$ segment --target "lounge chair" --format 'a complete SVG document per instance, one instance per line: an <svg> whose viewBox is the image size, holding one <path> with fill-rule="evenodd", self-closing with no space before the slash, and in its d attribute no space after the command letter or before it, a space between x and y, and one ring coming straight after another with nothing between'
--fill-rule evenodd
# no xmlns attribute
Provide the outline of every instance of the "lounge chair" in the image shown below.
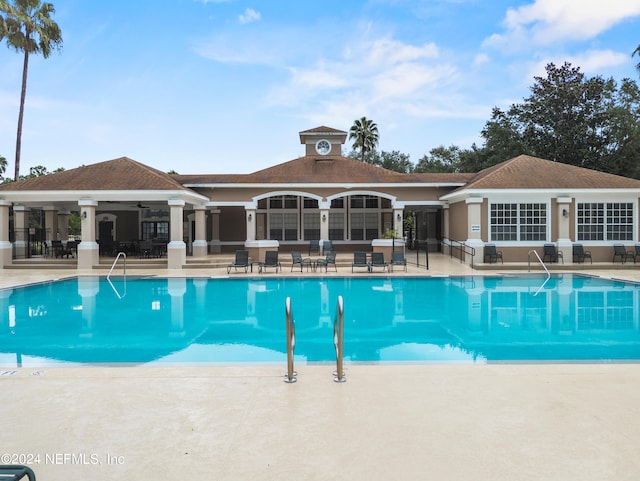
<svg viewBox="0 0 640 481"><path fill-rule="evenodd" d="M298 251L291 251L292 261L291 270L292 272L295 266L300 266L301 272L303 271L303 267L307 266L307 272L311 266L311 259L307 258L303 259L301 253Z"/></svg>
<svg viewBox="0 0 640 481"><path fill-rule="evenodd" d="M564 264L563 256L562 252L558 251L554 244L544 244L543 251L544 252L543 259L543 263L548 258L551 263L555 262L557 263L560 258Z"/></svg>
<svg viewBox="0 0 640 481"><path fill-rule="evenodd" d="M631 251L627 251L624 245L620 244L614 244L613 247L614 248L613 261L611 261L615 263L616 257L619 257L623 265L627 259L631 259L635 264L636 260L635 252Z"/></svg>
<svg viewBox="0 0 640 481"><path fill-rule="evenodd" d="M370 266L370 271L373 271L377 267L381 267L383 272L386 268L387 272L389 269L389 265L384 259L384 252L371 252L371 260L369 264Z"/></svg>
<svg viewBox="0 0 640 481"><path fill-rule="evenodd" d="M405 258L404 253L403 251L393 251L392 254L390 268L391 272L393 270L393 266L400 265L400 266L404 266L404 270L406 273L407 269L407 262Z"/></svg>
<svg viewBox="0 0 640 481"><path fill-rule="evenodd" d="M265 251L265 258L264 262L260 263L259 268L260 273L268 268L274 268L277 274L279 268L281 268L278 257L278 251Z"/></svg>
<svg viewBox="0 0 640 481"><path fill-rule="evenodd" d="M502 252L497 250L495 244L486 244L484 247L484 262L492 263L495 262L497 263L497 261L499 258L502 264L503 260Z"/></svg>
<svg viewBox="0 0 640 481"><path fill-rule="evenodd" d="M229 264L227 268L227 272L230 273L231 269L235 269L236 271L240 268L244 268L245 274L248 270L249 266L249 254L247 250L237 250L235 254L235 261L231 264Z"/></svg>
<svg viewBox="0 0 640 481"><path fill-rule="evenodd" d="M359 251L355 251L357 252L354 252L354 257L352 265L352 272L354 272L354 267L364 267L368 269L366 270L370 270L370 266L368 262L367 261L367 257L366 252Z"/></svg>
<svg viewBox="0 0 640 481"><path fill-rule="evenodd" d="M315 254L318 255L320 254L320 241L318 240L310 240L309 247L309 255Z"/></svg>
<svg viewBox="0 0 640 481"><path fill-rule="evenodd" d="M325 255L329 252L331 252L335 250L333 244L331 240L324 240L322 246L323 247L322 251Z"/></svg>
<svg viewBox="0 0 640 481"><path fill-rule="evenodd" d="M324 267L326 272L328 271L328 267L329 265L333 265L336 272L337 272L336 259L336 253L333 251L329 251L331 252L328 252L324 259L320 259L316 261L316 268Z"/></svg>
<svg viewBox="0 0 640 481"><path fill-rule="evenodd" d="M20 465L0 465L0 479L10 481L21 481L26 475L29 481L36 481L36 477L34 471L30 468L26 466Z"/></svg>
<svg viewBox="0 0 640 481"><path fill-rule="evenodd" d="M585 251L582 244L573 244L573 261L577 263L584 263L586 258L589 258L592 264L592 257L590 251Z"/></svg>

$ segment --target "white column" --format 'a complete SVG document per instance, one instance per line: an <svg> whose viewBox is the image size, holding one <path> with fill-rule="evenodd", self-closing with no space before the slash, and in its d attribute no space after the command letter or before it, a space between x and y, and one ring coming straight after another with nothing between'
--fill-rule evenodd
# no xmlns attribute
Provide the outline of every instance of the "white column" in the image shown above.
<svg viewBox="0 0 640 481"><path fill-rule="evenodd" d="M3 268L12 264L12 245L9 239L9 213L11 202L3 200L0 200L0 268Z"/></svg>
<svg viewBox="0 0 640 481"><path fill-rule="evenodd" d="M246 241L252 241L256 240L255 231L255 227L256 221L255 223L256 209L246 208Z"/></svg>
<svg viewBox="0 0 640 481"><path fill-rule="evenodd" d="M329 209L320 209L320 240L329 240Z"/></svg>
<svg viewBox="0 0 640 481"><path fill-rule="evenodd" d="M394 234L396 238L403 238L403 208L393 208L393 218Z"/></svg>
<svg viewBox="0 0 640 481"><path fill-rule="evenodd" d="M167 246L167 260L169 269L181 269L186 263L186 245L183 239L183 213L185 201L180 199L172 199L167 202L170 207L170 241Z"/></svg>
<svg viewBox="0 0 640 481"><path fill-rule="evenodd" d="M450 218L449 214L450 212L449 208L449 204L443 205L443 245L450 249L450 236L449 232L450 222ZM446 252L443 248L443 254L449 254L449 252Z"/></svg>
<svg viewBox="0 0 640 481"><path fill-rule="evenodd" d="M564 263L573 264L573 253L572 242L570 236L570 227L573 217L572 209L573 199L570 197L559 197L556 199L557 203L556 215L557 221L557 233L558 231L557 247L558 251L562 253Z"/></svg>
<svg viewBox="0 0 640 481"><path fill-rule="evenodd" d="M195 206L195 238L193 242L193 257L205 257L207 254L206 225L206 208L203 206Z"/></svg>
<svg viewBox="0 0 640 481"><path fill-rule="evenodd" d="M78 269L90 269L99 264L99 247L96 241L96 224L95 213L98 202L91 199L81 199L77 202L80 208L81 230L81 241L78 247L78 261L77 263Z"/></svg>
<svg viewBox="0 0 640 481"><path fill-rule="evenodd" d="M466 244L475 249L475 257L472 259L474 264L483 260L483 248L484 244L482 240L482 225L481 210L483 202L483 198L480 197L466 198L468 223L467 227L468 231ZM472 258L469 254L466 259L466 263L471 263Z"/></svg>

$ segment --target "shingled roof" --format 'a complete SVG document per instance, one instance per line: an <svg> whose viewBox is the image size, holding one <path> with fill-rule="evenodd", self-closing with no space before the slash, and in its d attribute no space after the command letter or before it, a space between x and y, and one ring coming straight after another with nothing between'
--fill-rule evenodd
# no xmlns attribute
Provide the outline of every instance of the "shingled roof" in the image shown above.
<svg viewBox="0 0 640 481"><path fill-rule="evenodd" d="M640 188L640 180L625 177L525 155L521 155L481 171L472 178L468 184L457 190L521 189L525 190L536 189L622 189L629 188L636 189Z"/></svg>
<svg viewBox="0 0 640 481"><path fill-rule="evenodd" d="M472 178L474 174L404 174L368 164L352 158L337 156L305 156L268 168L250 174L226 175L178 175L173 177L184 185L207 184L250 184L283 183L299 184L320 183L328 184L337 183L375 184L380 183L437 183L462 184Z"/></svg>
<svg viewBox="0 0 640 481"><path fill-rule="evenodd" d="M116 159L46 175L0 185L0 191L15 191L92 190L100 191L111 190L188 190L172 176L135 161L126 157Z"/></svg>

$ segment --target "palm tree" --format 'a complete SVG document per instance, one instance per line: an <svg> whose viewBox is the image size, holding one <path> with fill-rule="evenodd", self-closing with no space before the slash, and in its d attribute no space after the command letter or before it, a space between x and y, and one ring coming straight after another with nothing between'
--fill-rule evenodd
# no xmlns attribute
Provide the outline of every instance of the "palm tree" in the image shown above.
<svg viewBox="0 0 640 481"><path fill-rule="evenodd" d="M60 49L62 44L61 29L50 17L55 11L52 3L43 3L39 0L13 0L13 5L7 0L0 0L0 13L4 13L4 21L8 46L24 54L21 94L17 133L15 161L15 169L14 180L19 180L21 141L29 57L31 53L42 54L44 58L48 58L53 49Z"/></svg>
<svg viewBox="0 0 640 481"><path fill-rule="evenodd" d="M638 46L632 54L632 56L638 55L636 56L640 57L640 45L638 45ZM636 65L636 69L640 72L640 62Z"/></svg>
<svg viewBox="0 0 640 481"><path fill-rule="evenodd" d="M378 143L379 139L377 124L363 116L362 118L355 121L349 132L349 140L354 140L353 149L361 149L361 159L364 163L366 153L374 150Z"/></svg>

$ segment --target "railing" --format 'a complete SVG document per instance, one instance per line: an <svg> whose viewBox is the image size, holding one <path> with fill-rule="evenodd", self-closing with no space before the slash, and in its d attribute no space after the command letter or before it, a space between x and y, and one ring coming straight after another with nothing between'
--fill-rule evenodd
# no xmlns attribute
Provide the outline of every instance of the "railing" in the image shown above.
<svg viewBox="0 0 640 481"><path fill-rule="evenodd" d="M334 382L346 382L346 380L343 369L343 339L344 317L344 309L342 296L338 296L336 312L334 323L334 344L336 352L336 370L334 373Z"/></svg>
<svg viewBox="0 0 640 481"><path fill-rule="evenodd" d="M466 258L466 255L471 255L471 263L470 265L473 269L473 261L475 257L475 248L469 246L464 243L455 240L449 239L449 243L450 257L453 258L453 250L455 249L460 252L459 259L462 262L464 262Z"/></svg>
<svg viewBox="0 0 640 481"><path fill-rule="evenodd" d="M540 287L537 290L534 295L534 297L538 295L539 293L544 287L549 280L551 276L546 266L536 250L530 250L528 253L528 267L529 273L531 270L531 254L534 253L537 259L545 271L547 275L547 277Z"/></svg>
<svg viewBox="0 0 640 481"><path fill-rule="evenodd" d="M413 244L415 249L416 255L416 267L420 267L421 252L424 251L425 257L425 263L424 265L427 270L429 269L429 246L427 240L415 240Z"/></svg>
<svg viewBox="0 0 640 481"><path fill-rule="evenodd" d="M107 276L107 280L119 299L125 298L126 294L126 253L122 252L119 252L116 257L109 272ZM124 258L123 259L123 270L124 290L122 296L111 281L110 277L120 257Z"/></svg>
<svg viewBox="0 0 640 481"><path fill-rule="evenodd" d="M285 302L286 318L286 332L287 354L287 372L284 381L288 383L293 383L297 381L297 374L294 370L294 360L295 338L295 326L290 297L287 297Z"/></svg>

